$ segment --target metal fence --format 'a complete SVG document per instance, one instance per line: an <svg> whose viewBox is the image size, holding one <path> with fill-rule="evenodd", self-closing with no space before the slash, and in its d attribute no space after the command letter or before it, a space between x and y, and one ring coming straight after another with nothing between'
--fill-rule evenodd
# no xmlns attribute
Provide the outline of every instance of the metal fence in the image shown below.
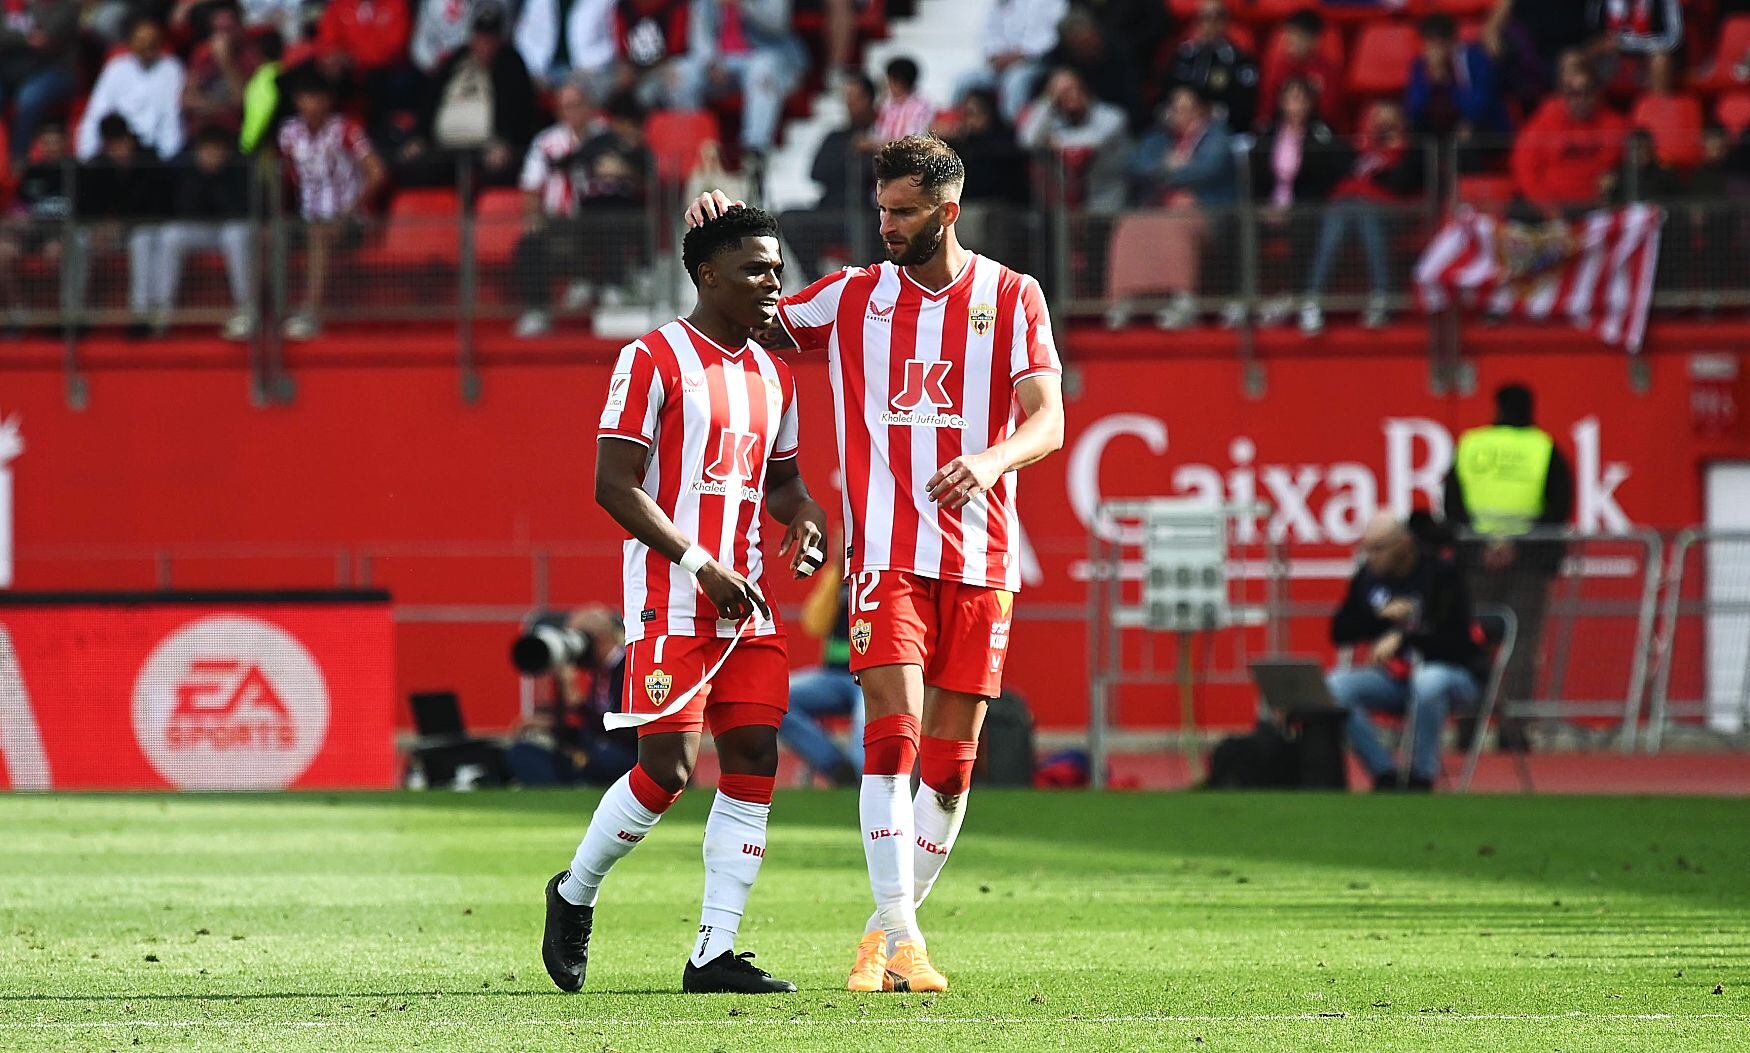
<svg viewBox="0 0 1750 1053"><path fill-rule="evenodd" d="M1750 743L1750 533L1688 530L1678 535L1673 545L1656 654L1658 658L1651 694L1645 745L1650 752L1660 750L1667 736L1724 740L1739 745Z"/></svg>
<svg viewBox="0 0 1750 1053"><path fill-rule="evenodd" d="M114 187L69 160L28 169L14 213L0 224L0 298L6 327L54 332L64 340L70 392L81 398L80 343L92 327L128 327L145 338L169 329L217 329L235 341L264 400L290 396L285 343L318 335L324 327L411 323L453 326L465 391L472 391L479 326L512 322L517 336L540 336L555 324L617 333L640 329L684 308L691 292L676 252L688 186L675 172L646 171L640 200L585 200L567 215L548 215L513 186L484 183L472 165L424 165L421 186L399 186L384 209L317 223L301 217L297 188L273 161L226 161L246 193L225 215L197 216L176 204L176 188L191 180L192 162L137 161L137 178L163 187L157 209L118 205ZM1217 204L1161 185L1163 174L1131 175L1126 209L1096 210L1075 204L1123 187L1092 193L1068 153L1015 154L1016 180L965 202L961 234L965 243L1043 280L1057 315L1174 327L1209 321L1250 329L1298 322L1312 328L1323 311L1360 311L1370 325L1413 306L1412 265L1449 209L1461 202L1511 216L1520 210L1506 142L1422 143L1410 148L1420 174L1393 197L1328 199L1353 154L1336 144L1308 144L1303 165L1325 173L1321 187L1285 205L1262 147L1237 139L1229 189ZM1674 180L1631 145L1600 201L1654 198L1669 213L1654 306L1705 311L1750 303L1750 203L1730 176ZM794 287L835 267L879 257L881 243L867 185L834 193L828 206L783 212ZM862 158L843 168L861 180Z"/></svg>

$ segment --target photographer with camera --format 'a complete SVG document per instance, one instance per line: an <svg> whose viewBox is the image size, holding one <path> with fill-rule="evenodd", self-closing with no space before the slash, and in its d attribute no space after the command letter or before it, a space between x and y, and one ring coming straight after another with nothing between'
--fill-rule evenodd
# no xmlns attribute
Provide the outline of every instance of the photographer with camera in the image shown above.
<svg viewBox="0 0 1750 1053"><path fill-rule="evenodd" d="M545 611L530 617L512 648L512 662L524 676L550 678L550 701L519 726L505 760L515 781L524 786L610 785L630 770L636 759L636 731L608 731L603 724L603 715L616 709L623 690L626 655L624 631L617 615L603 604L589 604L569 614Z"/></svg>

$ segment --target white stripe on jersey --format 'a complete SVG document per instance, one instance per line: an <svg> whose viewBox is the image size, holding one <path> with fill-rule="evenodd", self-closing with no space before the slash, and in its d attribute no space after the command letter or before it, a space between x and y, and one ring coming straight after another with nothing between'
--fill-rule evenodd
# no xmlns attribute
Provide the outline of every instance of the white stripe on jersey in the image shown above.
<svg viewBox="0 0 1750 1053"><path fill-rule="evenodd" d="M990 385L986 383L970 383L971 378L990 377L997 335L992 331L982 336L969 333L965 357L967 382L963 410L967 425L961 432L962 455L978 454L988 447L989 422L994 408L990 406ZM989 538L988 500L969 501L961 510L961 519L967 576L984 580ZM983 264L980 259L981 265L973 280L973 303L996 304L1000 268Z"/></svg>

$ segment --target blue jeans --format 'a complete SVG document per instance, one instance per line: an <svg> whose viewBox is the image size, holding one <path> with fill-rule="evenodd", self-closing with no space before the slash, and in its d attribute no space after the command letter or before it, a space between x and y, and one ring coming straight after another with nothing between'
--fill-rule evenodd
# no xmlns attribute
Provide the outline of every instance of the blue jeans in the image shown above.
<svg viewBox="0 0 1750 1053"><path fill-rule="evenodd" d="M75 86L74 77L69 70L58 66L41 70L22 79L15 84L0 83L0 110L4 110L9 98L16 108L10 128L10 152L15 165L22 164L26 159L38 126L49 111L72 97Z"/></svg>
<svg viewBox="0 0 1750 1053"><path fill-rule="evenodd" d="M1416 668L1408 681L1394 678L1375 665L1331 673L1326 680L1334 700L1350 711L1347 729L1350 745L1370 773L1377 777L1394 769L1396 761L1379 740L1377 730L1367 715L1370 710L1403 715L1408 708L1407 732L1412 736L1412 774L1431 781L1439 776L1441 735L1449 710L1470 708L1477 703L1480 691L1475 678L1463 668L1448 663L1426 662Z"/></svg>
<svg viewBox="0 0 1750 1053"><path fill-rule="evenodd" d="M794 674L791 679L789 709L779 729L779 738L816 772L827 773L840 764L848 764L853 771L861 772L863 763L864 702L861 688L848 670L824 667ZM841 746L819 726L816 717L848 715L851 722L846 745Z"/></svg>
<svg viewBox="0 0 1750 1053"><path fill-rule="evenodd" d="M1358 199L1340 199L1330 204L1322 220L1315 249L1307 295L1315 299L1323 293L1330 272L1344 241L1348 226L1352 221L1357 228L1369 276L1371 294L1384 295L1388 288L1387 250L1382 211L1376 204Z"/></svg>

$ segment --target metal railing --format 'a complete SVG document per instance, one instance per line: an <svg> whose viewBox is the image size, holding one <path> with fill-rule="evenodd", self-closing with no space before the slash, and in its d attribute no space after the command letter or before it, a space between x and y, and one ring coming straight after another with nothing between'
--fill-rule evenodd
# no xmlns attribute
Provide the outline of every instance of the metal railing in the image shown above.
<svg viewBox="0 0 1750 1053"><path fill-rule="evenodd" d="M514 187L482 185L473 168L459 162L437 186L399 187L386 210L315 225L299 217L297 193L274 162L245 159L228 162L247 182L247 208L222 218L179 215L168 205L153 214L124 216L72 160L59 163L60 191L23 201L0 227L0 294L9 327L53 331L62 339L69 394L76 405L85 399L81 342L93 327L135 326L147 337L164 328L225 327L248 366L257 398L267 402L292 396L286 341L309 332L286 324L309 308L320 326L451 325L465 395L478 391L475 363L481 325L520 319L519 335L535 335L551 323L624 333L681 310L691 293L677 254L686 187L648 171L641 204L584 203L570 216L542 216ZM1111 197L1064 153L1016 154L1010 184L964 203L961 235L968 245L1042 279L1057 315L1176 326L1217 320L1245 331L1293 321L1297 309L1404 311L1412 305L1412 265L1447 212L1460 201L1511 215L1527 206L1515 201L1505 142L1412 146L1424 177L1392 198L1323 199L1352 155L1340 146L1307 145L1302 164L1328 173L1318 200L1279 204L1270 164L1237 138L1229 203L1213 205L1152 187L1132 186L1123 210L1090 210L1073 202ZM1631 146L1601 203L1653 196L1667 206L1666 246L1656 280L1655 307L1703 310L1750 303L1750 205L1725 176L1674 183ZM844 167L850 181L826 206L783 213L794 288L835 267L880 257L876 220L859 155ZM186 177L190 165L140 161L139 166L169 183Z"/></svg>
<svg viewBox="0 0 1750 1053"><path fill-rule="evenodd" d="M1645 735L1645 749L1657 753L1668 733L1695 732L1742 746L1750 742L1750 533L1693 529L1682 531L1673 543L1657 643L1655 669Z"/></svg>

